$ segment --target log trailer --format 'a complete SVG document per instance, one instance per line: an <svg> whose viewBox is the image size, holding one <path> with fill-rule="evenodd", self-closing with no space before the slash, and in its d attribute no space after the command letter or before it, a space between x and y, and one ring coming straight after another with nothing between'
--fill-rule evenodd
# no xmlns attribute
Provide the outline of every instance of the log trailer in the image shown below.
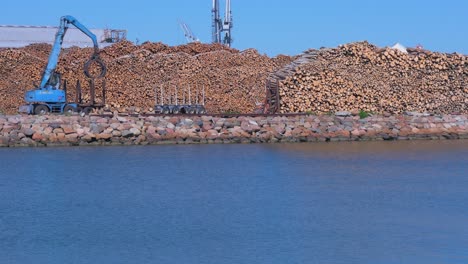
<svg viewBox="0 0 468 264"><path fill-rule="evenodd" d="M162 85L158 88L155 88L155 105L154 112L157 114L206 114L205 101L205 90L203 86L202 91L200 91L197 85L195 95L192 95L191 87L185 88L179 90L179 86L174 86L172 89L168 86L166 90ZM179 98L179 93L181 95Z"/></svg>
<svg viewBox="0 0 468 264"><path fill-rule="evenodd" d="M60 26L56 34L54 43L48 59L47 65L42 75L41 81L39 86L35 85L35 89L27 91L24 98L27 104L19 107L19 113L36 114L45 114L49 112L62 113L82 112L87 114L95 108L99 108L105 106L105 83L103 83L103 99L101 104L97 104L94 100L95 93L94 80L97 78L103 78L106 73L106 66L99 56L99 49L96 36L75 18L71 16L62 16L60 22ZM85 104L81 103L81 89L79 83L77 83L76 91L77 103L67 103L66 81L62 90L60 89L61 83L61 77L60 73L56 72L56 68L61 50L63 40L70 23L86 35L93 41L94 51L89 60L84 65L84 73L90 80L91 103ZM91 75L89 71L90 66L95 63L100 67L100 72L96 75Z"/></svg>

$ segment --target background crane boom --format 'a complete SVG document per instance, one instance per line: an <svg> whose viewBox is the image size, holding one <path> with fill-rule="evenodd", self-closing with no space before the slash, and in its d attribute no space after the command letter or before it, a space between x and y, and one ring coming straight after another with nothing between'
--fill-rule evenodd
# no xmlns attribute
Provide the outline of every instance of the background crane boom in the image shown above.
<svg viewBox="0 0 468 264"><path fill-rule="evenodd" d="M191 29L187 24L182 21L179 20L179 24L182 29L184 33L184 35L186 39L187 43L197 42L201 42L200 41L194 34Z"/></svg>

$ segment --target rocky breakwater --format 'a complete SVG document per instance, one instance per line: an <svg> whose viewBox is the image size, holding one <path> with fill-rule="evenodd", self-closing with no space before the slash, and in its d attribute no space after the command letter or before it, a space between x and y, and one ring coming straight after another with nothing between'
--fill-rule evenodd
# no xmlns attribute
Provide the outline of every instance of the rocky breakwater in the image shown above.
<svg viewBox="0 0 468 264"><path fill-rule="evenodd" d="M347 113L339 113L335 115L316 116L312 115L294 116L246 117L232 117L226 118L207 116L196 117L180 116L159 117L155 116L141 116L137 117L121 116L104 117L94 116L59 116L55 115L45 116L0 116L0 146L4 147L27 146L71 146L94 145L133 145L166 144L219 143L260 143L293 142L338 141L381 140L434 139L468 139L468 115L449 115L431 116L415 114L392 116L372 116L365 118Z"/></svg>

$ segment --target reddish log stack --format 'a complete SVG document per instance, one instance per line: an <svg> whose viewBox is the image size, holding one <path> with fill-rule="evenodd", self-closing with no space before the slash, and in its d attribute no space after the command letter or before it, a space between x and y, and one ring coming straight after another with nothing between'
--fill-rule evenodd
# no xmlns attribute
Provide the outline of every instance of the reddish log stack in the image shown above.
<svg viewBox="0 0 468 264"><path fill-rule="evenodd" d="M130 108L143 112L151 111L155 103L155 90L159 90L161 86L166 90L174 90L176 86L182 91L191 87L194 96L197 90L205 89L207 110L212 113L239 112L252 112L255 108L257 102L263 101L265 80L269 73L278 69L291 62L292 58L288 56L279 56L275 58L270 58L252 49L241 52L218 44L205 44L195 43L173 47L160 43L145 43L138 45L125 41L103 49L100 54L109 69L106 76L107 98L107 103L111 111L126 111ZM46 44L38 44L19 49L10 49L0 50L0 107L0 111L7 113L17 113L18 106L24 103L23 98L25 91L33 88L33 82L39 83L42 71L47 61L51 46ZM85 99L89 98L87 81L83 73L83 65L92 53L92 49L88 48L81 49L77 47L63 50L57 69L62 74L62 78L67 80L69 101L74 101L74 86L79 79L84 91ZM97 81L98 95L100 87Z"/></svg>

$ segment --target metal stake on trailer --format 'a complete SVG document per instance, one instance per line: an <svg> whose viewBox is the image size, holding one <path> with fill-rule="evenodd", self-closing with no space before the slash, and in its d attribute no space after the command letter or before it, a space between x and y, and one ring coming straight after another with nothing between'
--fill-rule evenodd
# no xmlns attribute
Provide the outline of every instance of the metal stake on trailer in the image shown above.
<svg viewBox="0 0 468 264"><path fill-rule="evenodd" d="M183 87L179 87L180 83L178 84L168 84L170 87L165 89L163 83L159 87L155 85L155 100L154 98L155 106L154 108L156 113L169 114L178 114L182 113L187 114L202 114L206 113L206 109L204 108L205 102L205 88L204 84L200 89L200 84L196 84L196 91L194 91L194 98L192 98L192 89L191 85L187 84L183 85ZM180 93L180 95L178 91L181 89Z"/></svg>
<svg viewBox="0 0 468 264"><path fill-rule="evenodd" d="M81 84L79 80L77 80L76 89L75 101L79 104L83 103L82 102L82 95Z"/></svg>
<svg viewBox="0 0 468 264"><path fill-rule="evenodd" d="M171 91L169 90L171 90L169 86L167 94L168 96L168 103L169 105L172 104L172 98Z"/></svg>
<svg viewBox="0 0 468 264"><path fill-rule="evenodd" d="M93 105L95 104L95 83L94 78L93 78L89 80L90 91L90 95L91 99L90 100L90 104Z"/></svg>
<svg viewBox="0 0 468 264"><path fill-rule="evenodd" d="M158 87L156 86L154 86L154 105L158 105Z"/></svg>
<svg viewBox="0 0 468 264"><path fill-rule="evenodd" d="M203 101L202 102L204 107L205 105L205 87L203 84L203 90L202 91L203 97Z"/></svg>
<svg viewBox="0 0 468 264"><path fill-rule="evenodd" d="M189 105L193 104L191 102L191 89L190 85L188 85L188 89L189 95L188 93L189 99Z"/></svg>
<svg viewBox="0 0 468 264"><path fill-rule="evenodd" d="M161 90L161 105L165 104L164 103L163 87L163 86L162 84L160 88Z"/></svg>

